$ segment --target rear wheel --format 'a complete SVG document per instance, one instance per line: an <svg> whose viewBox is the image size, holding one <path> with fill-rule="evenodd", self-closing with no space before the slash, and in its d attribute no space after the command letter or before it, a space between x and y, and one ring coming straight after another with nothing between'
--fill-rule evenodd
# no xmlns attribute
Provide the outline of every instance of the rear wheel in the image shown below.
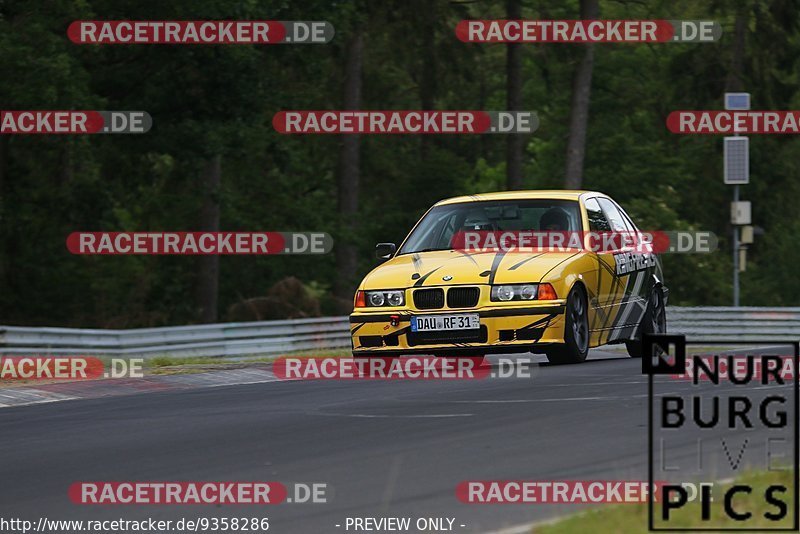
<svg viewBox="0 0 800 534"><path fill-rule="evenodd" d="M626 341L626 347L629 355L633 358L642 358L643 346L642 340L645 333L651 334L666 333L666 311L662 290L658 287L654 287L651 292L647 305L647 309L639 327L638 339Z"/></svg>
<svg viewBox="0 0 800 534"><path fill-rule="evenodd" d="M589 333L586 295L580 286L574 286L569 294L566 302L565 319L564 344L548 350L546 354L549 361L555 364L570 364L584 362L588 354Z"/></svg>

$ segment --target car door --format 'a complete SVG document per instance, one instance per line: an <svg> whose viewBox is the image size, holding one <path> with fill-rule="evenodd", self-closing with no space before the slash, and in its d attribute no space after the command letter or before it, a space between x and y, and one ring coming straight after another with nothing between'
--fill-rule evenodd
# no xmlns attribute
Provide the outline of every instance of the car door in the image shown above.
<svg viewBox="0 0 800 534"><path fill-rule="evenodd" d="M645 312L648 292L651 285L650 276L650 256L631 245L626 245L613 252L615 272L619 284L615 297L617 303L616 310L616 315L610 325L608 341L627 338L639 323ZM607 198L599 198L598 201L608 219L614 232L624 232L633 237L638 231L629 218L616 203Z"/></svg>
<svg viewBox="0 0 800 534"><path fill-rule="evenodd" d="M608 250L596 241L592 246L592 253L597 262L596 269L596 280L586 283L589 296L589 305L595 309L593 315L590 319L590 332L593 344L601 345L607 342L613 323L619 312L621 287L619 279L616 274L616 267L614 255L615 250ZM589 224L589 231L596 235L609 234L612 230L612 225L602 209L597 197L585 199L584 204Z"/></svg>
<svg viewBox="0 0 800 534"><path fill-rule="evenodd" d="M656 280L661 278L659 262L651 244L643 241L641 230L636 226L632 219L619 204L614 203L624 218L626 223L635 235L639 246L635 249L636 257L637 277L635 282L631 287L631 293L628 300L631 305L630 311L626 312L630 315L625 319L626 325L619 334L619 339L630 339L646 313L647 303Z"/></svg>

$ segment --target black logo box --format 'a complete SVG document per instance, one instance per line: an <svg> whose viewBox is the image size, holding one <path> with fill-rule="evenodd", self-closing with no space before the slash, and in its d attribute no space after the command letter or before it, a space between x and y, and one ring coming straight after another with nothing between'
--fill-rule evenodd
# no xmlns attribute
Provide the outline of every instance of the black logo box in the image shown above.
<svg viewBox="0 0 800 534"><path fill-rule="evenodd" d="M754 342L715 340L687 342L684 335L644 334L642 346L642 360L643 374L648 374L648 484L651 489L654 483L653 462L653 403L654 395L653 376L657 374L684 374L686 367L686 345L714 346L718 345L733 346L791 346L793 350L794 368L793 372L794 412L793 423L794 445L793 462L794 466L793 489L794 521L793 527L786 527L762 529L744 528L694 528L690 527L680 528L655 528L654 515L653 491L648 491L648 531L653 532L798 532L800 528L800 433L798 422L800 415L800 370L798 366L800 355L800 341L767 340ZM656 347L668 353L670 345L675 348L674 361L670 361L659 356L655 363L652 356Z"/></svg>

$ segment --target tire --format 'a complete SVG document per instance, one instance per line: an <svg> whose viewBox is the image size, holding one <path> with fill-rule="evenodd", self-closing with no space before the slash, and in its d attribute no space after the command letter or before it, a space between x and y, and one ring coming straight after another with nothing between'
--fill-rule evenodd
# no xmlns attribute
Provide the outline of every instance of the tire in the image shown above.
<svg viewBox="0 0 800 534"><path fill-rule="evenodd" d="M662 290L658 287L654 287L651 292L647 305L647 309L639 327L638 339L626 341L626 346L628 354L633 358L642 358L643 345L642 342L644 334L666 333L666 313L664 300Z"/></svg>
<svg viewBox="0 0 800 534"><path fill-rule="evenodd" d="M548 350L546 355L551 364L572 364L584 362L588 354L589 336L589 331L586 295L580 286L574 286L569 293L566 304L565 317L564 344Z"/></svg>

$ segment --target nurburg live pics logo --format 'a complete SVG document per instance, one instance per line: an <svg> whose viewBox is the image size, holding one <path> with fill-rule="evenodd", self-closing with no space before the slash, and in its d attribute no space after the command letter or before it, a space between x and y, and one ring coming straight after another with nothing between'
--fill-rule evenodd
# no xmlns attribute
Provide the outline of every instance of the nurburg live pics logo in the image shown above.
<svg viewBox="0 0 800 534"><path fill-rule="evenodd" d="M648 531L797 531L800 526L798 492L798 357L800 345L797 341L776 341L748 342L719 340L688 343L683 335L644 334L642 372L648 375L648 431L649 485L659 479L658 495L648 494ZM703 481L697 502L691 504L685 481ZM720 527L721 522L736 527ZM752 470L756 475L745 476Z"/></svg>

